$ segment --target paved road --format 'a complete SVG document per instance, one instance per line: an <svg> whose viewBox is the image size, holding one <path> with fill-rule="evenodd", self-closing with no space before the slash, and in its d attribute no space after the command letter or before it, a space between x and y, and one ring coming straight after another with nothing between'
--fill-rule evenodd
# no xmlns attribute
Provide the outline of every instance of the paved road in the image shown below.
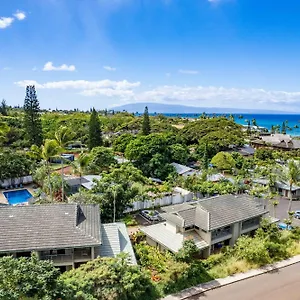
<svg viewBox="0 0 300 300"><path fill-rule="evenodd" d="M262 275L213 290L207 292L199 295L188 298L190 300L258 300L300 300L300 263L281 269L275 272L269 273Z"/></svg>

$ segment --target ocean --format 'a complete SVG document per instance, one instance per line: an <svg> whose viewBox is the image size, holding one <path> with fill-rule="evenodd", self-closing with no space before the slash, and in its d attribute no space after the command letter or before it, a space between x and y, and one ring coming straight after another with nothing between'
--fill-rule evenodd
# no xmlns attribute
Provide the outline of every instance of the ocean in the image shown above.
<svg viewBox="0 0 300 300"><path fill-rule="evenodd" d="M300 128L295 128L296 125L300 127L300 115L292 114L233 114L236 123L243 125L247 125L246 119L251 121L255 119L258 126L264 127L270 130L273 124L273 126L279 125L282 126L282 123L287 121L288 128L286 133L295 136L300 136ZM202 115L202 113L196 114L193 113L189 114L180 114L164 113L163 115L170 117L174 117L179 116L185 118L196 118ZM229 114L214 114L218 116L223 115L229 116ZM208 116L212 116L213 114L207 114ZM239 116L244 116L241 120Z"/></svg>

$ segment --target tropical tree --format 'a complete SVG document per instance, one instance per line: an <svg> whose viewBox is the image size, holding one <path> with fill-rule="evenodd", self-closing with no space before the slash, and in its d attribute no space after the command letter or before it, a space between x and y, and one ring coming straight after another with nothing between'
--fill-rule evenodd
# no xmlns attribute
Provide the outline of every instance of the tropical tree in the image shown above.
<svg viewBox="0 0 300 300"><path fill-rule="evenodd" d="M219 152L212 158L211 163L218 169L224 171L230 171L230 173L235 166L235 162L231 154L227 152Z"/></svg>
<svg viewBox="0 0 300 300"><path fill-rule="evenodd" d="M97 147L93 148L89 155L88 163L86 167L91 173L99 173L105 170L108 170L110 166L116 163L116 159L114 158L114 154L112 150L109 148L104 147L100 146L102 147Z"/></svg>
<svg viewBox="0 0 300 300"><path fill-rule="evenodd" d="M43 300L54 299L66 299L67 293L62 280L59 279L60 274L59 270L53 266L52 262L48 261L40 260L34 255L29 258L22 257L17 259L10 256L5 256L0 259L0 299L12 299L10 300L19 299L39 299Z"/></svg>
<svg viewBox="0 0 300 300"><path fill-rule="evenodd" d="M65 126L61 126L55 133L55 139L60 147L61 153L62 154L65 149L66 145L71 141L74 135L74 134L69 128ZM60 157L61 165L61 180L62 184L61 188L62 200L65 198L64 187L64 169L63 165L64 161L62 156Z"/></svg>
<svg viewBox="0 0 300 300"><path fill-rule="evenodd" d="M149 115L148 111L148 107L146 106L144 111L142 127L142 134L145 135L149 135L151 131Z"/></svg>
<svg viewBox="0 0 300 300"><path fill-rule="evenodd" d="M33 145L41 146L43 141L42 125L40 115L40 111L39 102L37 98L36 93L35 86L27 86L26 89L26 95L24 103L24 125L29 142Z"/></svg>
<svg viewBox="0 0 300 300"><path fill-rule="evenodd" d="M282 168L278 169L278 178L285 183L287 183L289 187L289 202L287 214L288 213L291 211L293 196L292 192L294 187L300 182L300 164L299 162L294 160L290 160L287 166L283 166Z"/></svg>
<svg viewBox="0 0 300 300"><path fill-rule="evenodd" d="M81 185L82 175L86 170L89 163L90 157L87 153L81 152L80 154L72 163L73 170L75 173L79 173L80 183L80 187ZM81 193L81 189L79 189L79 193Z"/></svg>
<svg viewBox="0 0 300 300"><path fill-rule="evenodd" d="M101 126L100 121L97 113L94 107L92 110L92 112L90 117L89 126L89 137L88 146L91 151L94 147L102 146L103 144Z"/></svg>
<svg viewBox="0 0 300 300"><path fill-rule="evenodd" d="M50 158L55 157L60 153L60 148L56 140L52 140L46 139L44 145L43 145L39 147L37 145L33 145L29 154L33 157L37 159L41 159L46 166L47 170L48 183L49 187L49 191L52 202L53 200L53 195L51 181L50 177L51 173L50 164Z"/></svg>
<svg viewBox="0 0 300 300"><path fill-rule="evenodd" d="M0 105L0 112L3 116L7 116L8 114L8 107L6 103L6 101L7 100L3 99Z"/></svg>

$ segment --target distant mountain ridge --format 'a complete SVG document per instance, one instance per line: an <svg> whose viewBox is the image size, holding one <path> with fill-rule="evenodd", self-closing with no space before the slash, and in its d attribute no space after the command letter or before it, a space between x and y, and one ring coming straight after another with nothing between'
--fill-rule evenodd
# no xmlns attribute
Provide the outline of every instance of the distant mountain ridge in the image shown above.
<svg viewBox="0 0 300 300"><path fill-rule="evenodd" d="M120 111L127 110L125 111L136 113L136 112L140 113L144 112L145 105L147 106L150 113L163 113L186 114L192 113L196 114L200 114L204 112L207 113L232 113L237 114L235 113L254 114L294 114L291 112L285 112L273 110L246 109L236 108L224 108L218 107L220 108L208 107L199 107L179 105L170 104L152 103L130 103L132 104L127 104L120 106L110 108L116 111Z"/></svg>

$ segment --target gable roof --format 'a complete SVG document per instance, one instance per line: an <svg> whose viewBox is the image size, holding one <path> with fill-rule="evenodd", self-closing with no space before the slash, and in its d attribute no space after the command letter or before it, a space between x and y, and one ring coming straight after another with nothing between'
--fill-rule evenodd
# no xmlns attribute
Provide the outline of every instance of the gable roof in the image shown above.
<svg viewBox="0 0 300 300"><path fill-rule="evenodd" d="M122 252L128 253L131 263L136 265L137 263L130 239L127 230L125 223L118 222L115 223L102 224L102 243L100 247L100 257L114 257Z"/></svg>
<svg viewBox="0 0 300 300"><path fill-rule="evenodd" d="M187 166L185 166L174 162L170 164L175 168L175 169L178 174L181 175L188 173L194 173L198 172L194 169Z"/></svg>
<svg viewBox="0 0 300 300"><path fill-rule="evenodd" d="M66 248L72 248L90 246L96 246L101 243L100 226L100 219L99 206L92 204L88 205L66 204L53 204L49 205L8 206L0 206L0 252L40 250Z"/></svg>
<svg viewBox="0 0 300 300"><path fill-rule="evenodd" d="M162 214L162 217L166 220L182 227L186 227L195 225L204 230L209 231L229 225L238 222L266 214L268 211L264 209L262 205L254 197L244 194L235 196L233 195L223 195L200 200L192 203L185 203L162 208L166 213Z"/></svg>

